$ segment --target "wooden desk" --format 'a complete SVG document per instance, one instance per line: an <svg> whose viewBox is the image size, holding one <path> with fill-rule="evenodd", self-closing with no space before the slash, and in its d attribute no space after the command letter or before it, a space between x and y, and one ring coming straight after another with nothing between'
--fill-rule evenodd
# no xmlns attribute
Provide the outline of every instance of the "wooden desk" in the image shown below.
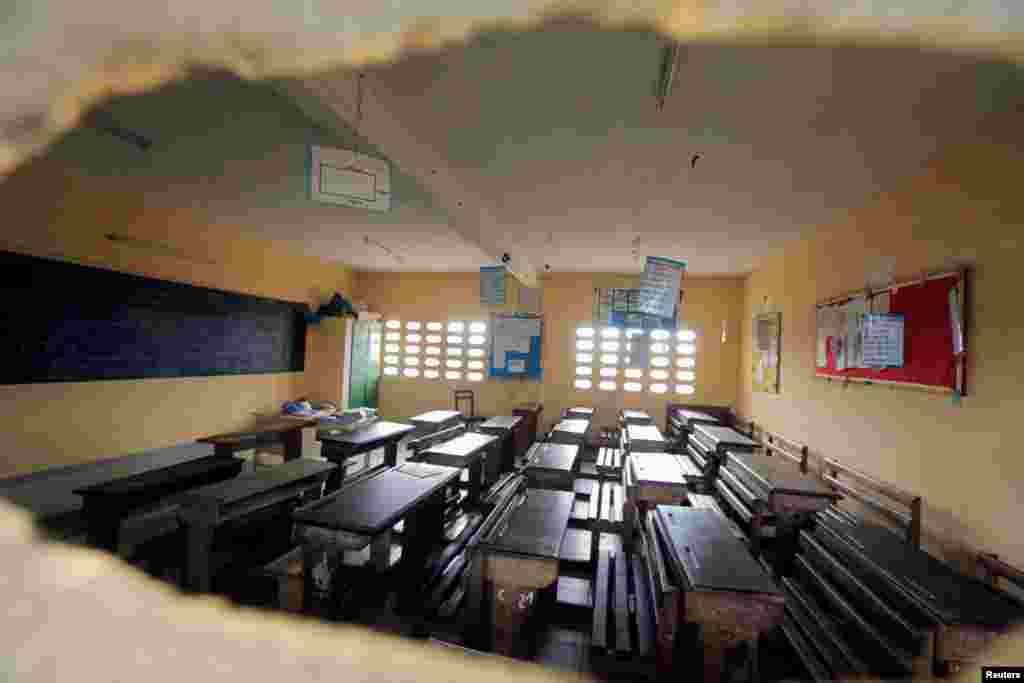
<svg viewBox="0 0 1024 683"><path fill-rule="evenodd" d="M860 579L866 601L861 605L882 602L912 624L924 624L930 634L930 644L914 654L927 656L930 665L932 656L939 666L939 672L976 660L990 645L995 638L1024 617L1024 607L978 580L959 573L922 550L910 546L888 528L861 521L854 523L839 515L831 514L831 509L816 515L817 522L812 535L802 531L800 542L802 554L816 573L830 584L838 580L842 572L836 565L845 566L846 572ZM923 671L912 662L916 674L931 675L931 670ZM890 625L883 633L891 639L893 630Z"/></svg>
<svg viewBox="0 0 1024 683"><path fill-rule="evenodd" d="M620 413L620 424L625 425L650 425L654 423L650 415L644 411L639 410L623 409Z"/></svg>
<svg viewBox="0 0 1024 683"><path fill-rule="evenodd" d="M765 571L729 529L724 518L712 510L659 505L653 515L667 565L675 583L686 596L679 602L680 620L700 627L704 666L703 680L707 682L720 683L725 656L735 646L747 642L753 680L757 680L757 642L762 634L782 621L784 610L783 594Z"/></svg>
<svg viewBox="0 0 1024 683"><path fill-rule="evenodd" d="M512 411L513 415L521 416L524 420L524 428L516 432L516 449L517 453L525 453L532 443L536 442L539 425L540 416L543 411L543 403L530 403L518 406Z"/></svg>
<svg viewBox="0 0 1024 683"><path fill-rule="evenodd" d="M371 452L379 448L385 448L385 465L394 467L397 463L398 441L416 428L406 424L378 421L364 428L351 432L325 429L318 432L318 438L322 443L322 456L339 465L338 470L332 472L327 483L327 491L337 490L345 476L345 461L354 456Z"/></svg>
<svg viewBox="0 0 1024 683"><path fill-rule="evenodd" d="M443 491L459 477L460 469L452 467L416 462L366 473L343 483L340 490L294 512L292 517L296 525L295 535L303 544L303 604L308 611L319 591L329 592L332 579L321 576L315 584L314 567L332 564L329 558L350 550L358 550L370 545L370 565L378 572L391 568L391 537L394 524L405 519L404 541L401 562L410 572L399 584L408 592L415 592L422 583L422 576L415 575L423 570L425 558L432 544L439 539L442 531Z"/></svg>
<svg viewBox="0 0 1024 683"><path fill-rule="evenodd" d="M574 491L572 473L580 450L579 446L549 442L536 444L530 458L530 462L525 471L528 487L538 489L547 489L567 491Z"/></svg>
<svg viewBox="0 0 1024 683"><path fill-rule="evenodd" d="M416 416L409 419L412 424L427 431L433 432L448 428L456 425L464 417L460 411L452 410L434 410Z"/></svg>
<svg viewBox="0 0 1024 683"><path fill-rule="evenodd" d="M206 592L210 591L214 570L212 556L214 533L219 525L274 506L286 507L289 503L296 503L306 494L318 495L329 474L337 465L306 459L297 459L279 466L260 468L254 472L192 490L182 495L179 504L179 516L186 529L186 568L183 585L187 590Z"/></svg>
<svg viewBox="0 0 1024 683"><path fill-rule="evenodd" d="M777 515L807 514L823 510L841 497L819 478L799 472L791 463L784 461L777 456L769 456L752 452L727 451L723 465L747 485L763 503L767 510Z"/></svg>
<svg viewBox="0 0 1024 683"><path fill-rule="evenodd" d="M595 409L590 407L575 407L564 410L562 417L564 419L583 419L592 422L596 414Z"/></svg>
<svg viewBox="0 0 1024 683"><path fill-rule="evenodd" d="M583 419L564 419L555 425L550 434L548 440L549 442L558 444L575 445L581 447L585 444L588 431L590 427L590 421Z"/></svg>
<svg viewBox="0 0 1024 683"><path fill-rule="evenodd" d="M516 433L525 427L525 422L523 416L499 416L493 417L479 425L479 429L481 433L497 436L501 440L500 457L494 459L493 468L489 467L489 481L494 481L502 473L512 471L515 467L517 458L526 452L517 450L517 442L522 440L516 438Z"/></svg>
<svg viewBox="0 0 1024 683"><path fill-rule="evenodd" d="M750 452L760 448L760 444L731 428L718 425L699 424L694 424L694 430L688 442L687 451L693 461L705 475L705 486L709 489L713 486L714 480L718 474L719 464L725 456L727 451Z"/></svg>
<svg viewBox="0 0 1024 683"><path fill-rule="evenodd" d="M666 431L677 448L684 450L696 424L721 425L721 421L716 417L706 412L681 408L670 410L667 418Z"/></svg>
<svg viewBox="0 0 1024 683"><path fill-rule="evenodd" d="M628 453L645 452L664 453L667 445L663 436L655 425L627 424L623 431L623 450Z"/></svg>
<svg viewBox="0 0 1024 683"><path fill-rule="evenodd" d="M319 423L316 418L293 417L282 416L277 418L263 420L249 430L215 435L199 439L197 441L214 445L216 455L231 455L238 451L269 445L284 444L284 457L286 461L302 457L302 428L315 426Z"/></svg>
<svg viewBox="0 0 1024 683"><path fill-rule="evenodd" d="M522 637L538 600L537 591L555 586L558 578L559 555L574 500L574 492L527 489L525 500L510 515L506 525L499 525L479 544L477 560L483 564L482 579L487 600L492 646L495 652L507 655L520 654L524 643Z"/></svg>
<svg viewBox="0 0 1024 683"><path fill-rule="evenodd" d="M632 547L632 536L637 527L637 520L658 504L681 505L687 504L689 490L694 486L694 482L700 480L702 475L690 461L682 456L665 453L634 453L626 459L626 464L623 468L622 480L627 499L623 515L626 531L624 535L624 543L627 548Z"/></svg>
<svg viewBox="0 0 1024 683"><path fill-rule="evenodd" d="M483 484L484 462L486 458L497 459L498 437L479 433L466 433L449 441L429 447L421 455L421 459L425 462L468 470L468 502L472 504L480 503Z"/></svg>
<svg viewBox="0 0 1024 683"><path fill-rule="evenodd" d="M83 498L82 514L86 521L89 544L116 553L118 547L121 522L131 514L153 506L169 497L196 487L221 481L237 476L241 470L244 461L233 456L213 455L158 469L77 489L73 492Z"/></svg>

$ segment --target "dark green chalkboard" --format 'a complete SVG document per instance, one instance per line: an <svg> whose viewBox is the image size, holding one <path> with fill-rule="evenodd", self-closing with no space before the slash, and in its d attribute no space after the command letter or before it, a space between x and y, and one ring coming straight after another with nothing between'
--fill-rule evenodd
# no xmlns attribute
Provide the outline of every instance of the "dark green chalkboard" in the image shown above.
<svg viewBox="0 0 1024 683"><path fill-rule="evenodd" d="M0 251L0 383L5 384L298 372L304 369L306 325L301 304L154 279L97 268Z"/></svg>

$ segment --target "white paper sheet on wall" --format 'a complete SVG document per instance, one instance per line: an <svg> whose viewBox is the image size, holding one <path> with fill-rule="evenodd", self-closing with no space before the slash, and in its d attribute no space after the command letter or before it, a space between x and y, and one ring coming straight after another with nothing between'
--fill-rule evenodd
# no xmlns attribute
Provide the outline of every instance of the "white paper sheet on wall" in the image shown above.
<svg viewBox="0 0 1024 683"><path fill-rule="evenodd" d="M823 307L817 310L816 323L816 340L817 344L816 351L816 367L823 368L827 366L827 343L828 335L827 320L829 316L829 309Z"/></svg>
<svg viewBox="0 0 1024 683"><path fill-rule="evenodd" d="M891 291L885 291L873 297L871 301L871 312L877 314L887 314L891 312Z"/></svg>
<svg viewBox="0 0 1024 683"><path fill-rule="evenodd" d="M902 367L904 362L903 358L904 348L904 317L899 314L873 314L865 316L864 329L864 366L872 368Z"/></svg>

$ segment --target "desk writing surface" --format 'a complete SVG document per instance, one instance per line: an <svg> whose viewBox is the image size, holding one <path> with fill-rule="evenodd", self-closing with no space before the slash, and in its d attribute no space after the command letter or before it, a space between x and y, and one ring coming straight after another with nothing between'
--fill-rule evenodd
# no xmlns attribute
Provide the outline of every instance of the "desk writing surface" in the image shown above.
<svg viewBox="0 0 1024 683"><path fill-rule="evenodd" d="M626 426L627 435L630 441L655 442L663 442L664 439L659 429L653 425L646 425L630 424Z"/></svg>
<svg viewBox="0 0 1024 683"><path fill-rule="evenodd" d="M910 546L888 528L863 521L856 524L845 524L819 514L817 523L826 529L816 529L816 535L824 539L830 529L840 537L854 539L846 545L864 557L880 574L901 585L937 613L945 624L970 624L1002 626L1024 620L1024 609L1015 605L980 581L959 573L926 552Z"/></svg>
<svg viewBox="0 0 1024 683"><path fill-rule="evenodd" d="M241 431L214 435L198 439L199 442L214 444L235 444L248 440L282 433L315 425L319 422L314 418L281 416L276 418L268 419L259 422L250 429Z"/></svg>
<svg viewBox="0 0 1024 683"><path fill-rule="evenodd" d="M545 558L558 559L561 545L568 523L575 497L572 491L557 491L534 489L527 489L525 501L512 513L505 531L485 545L490 549Z"/></svg>
<svg viewBox="0 0 1024 683"><path fill-rule="evenodd" d="M200 458L166 467L147 471L131 476L100 483L74 490L74 493L88 497L118 498L152 494L153 496L166 495L189 488L191 482L220 474L231 476L231 469L236 475L241 469L243 461L235 457L214 455Z"/></svg>
<svg viewBox="0 0 1024 683"><path fill-rule="evenodd" d="M593 416L595 410L591 407L581 407L579 406L577 407L570 408L565 411L567 415L573 415L580 416L580 419L587 419L582 416Z"/></svg>
<svg viewBox="0 0 1024 683"><path fill-rule="evenodd" d="M338 466L328 462L301 458L279 465L261 468L251 473L241 475L232 479L208 485L189 491L182 500L183 504L193 501L212 501L222 505L228 505L282 486L286 486L304 479L326 475Z"/></svg>
<svg viewBox="0 0 1024 683"><path fill-rule="evenodd" d="M549 443L540 443L534 452L535 458L529 467L533 469L541 469L567 472L572 470L580 448L576 445Z"/></svg>
<svg viewBox="0 0 1024 683"><path fill-rule="evenodd" d="M555 426L554 431L565 432L581 436L585 435L590 425L589 420L579 419L563 419Z"/></svg>
<svg viewBox="0 0 1024 683"><path fill-rule="evenodd" d="M664 453L636 453L629 456L633 473L638 483L663 484L676 484L681 485L685 484L686 479L679 463L672 455Z"/></svg>
<svg viewBox="0 0 1024 683"><path fill-rule="evenodd" d="M674 414L675 418L681 420L687 425L692 425L698 423L717 425L721 423L718 419L708 414L703 412L684 409L675 409Z"/></svg>
<svg viewBox="0 0 1024 683"><path fill-rule="evenodd" d="M758 448L759 444L735 430L729 427L705 424L697 424L693 427L695 433L707 439L716 449L722 447L749 450Z"/></svg>
<svg viewBox="0 0 1024 683"><path fill-rule="evenodd" d="M703 474L690 458L683 455L673 454L672 456L676 461L678 466L686 479L703 479Z"/></svg>
<svg viewBox="0 0 1024 683"><path fill-rule="evenodd" d="M814 476L801 473L795 463L785 460L780 456L771 456L749 452L727 451L726 467L745 479L750 480L766 494L774 492L798 495L831 498L839 498L823 481Z"/></svg>
<svg viewBox="0 0 1024 683"><path fill-rule="evenodd" d="M456 479L462 470L455 468L418 462L404 464L356 481L331 495L294 512L293 519L298 523L357 533L377 534L388 529L418 504Z"/></svg>
<svg viewBox="0 0 1024 683"><path fill-rule="evenodd" d="M480 456L485 449L498 440L496 436L478 433L465 433L451 440L430 447L422 453L425 459L436 456L442 459L455 461L460 460L465 460L466 464Z"/></svg>
<svg viewBox="0 0 1024 683"><path fill-rule="evenodd" d="M396 439L413 430L414 426L384 421L378 421L368 426L351 432L336 430L321 430L318 434L319 440L333 442L355 446L360 446L380 441L385 441L389 439Z"/></svg>
<svg viewBox="0 0 1024 683"><path fill-rule="evenodd" d="M493 430L511 430L524 419L520 416L495 416L480 424L479 429L484 430L490 429Z"/></svg>
<svg viewBox="0 0 1024 683"><path fill-rule="evenodd" d="M454 410L433 410L410 418L410 421L416 424L431 424L438 425L462 417L462 412Z"/></svg>
<svg viewBox="0 0 1024 683"><path fill-rule="evenodd" d="M621 415L624 421L628 422L633 421L650 421L651 419L650 415L644 411L629 409L625 409L621 411Z"/></svg>
<svg viewBox="0 0 1024 683"><path fill-rule="evenodd" d="M670 566L677 581L688 590L741 592L746 593L781 594L778 588L760 564L756 561L747 548L729 529L727 520L715 511L701 508L660 505L656 507L655 519L666 548Z"/></svg>

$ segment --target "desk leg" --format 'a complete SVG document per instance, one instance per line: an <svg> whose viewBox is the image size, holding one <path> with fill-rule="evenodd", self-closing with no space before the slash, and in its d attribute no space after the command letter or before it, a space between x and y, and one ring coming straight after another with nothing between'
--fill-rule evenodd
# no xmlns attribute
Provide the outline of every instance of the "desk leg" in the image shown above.
<svg viewBox="0 0 1024 683"><path fill-rule="evenodd" d="M185 583L184 588L189 591L207 593L211 591L212 585L212 546L214 534L214 527L206 524L194 524L189 525L187 529Z"/></svg>
<svg viewBox="0 0 1024 683"><path fill-rule="evenodd" d="M467 502L473 505L478 504L481 498L482 486L482 480L484 469L484 464L483 459L478 460L468 468L469 476Z"/></svg>
<svg viewBox="0 0 1024 683"><path fill-rule="evenodd" d="M423 577L427 559L432 549L442 536L444 513L444 490L435 494L405 518L405 526L403 540L403 552L400 569L399 609L403 613L417 617L423 604Z"/></svg>
<svg viewBox="0 0 1024 683"><path fill-rule="evenodd" d="M297 428L289 430L283 433L282 437L284 444L284 458L285 462L297 459L302 457L302 430Z"/></svg>
<svg viewBox="0 0 1024 683"><path fill-rule="evenodd" d="M390 441L385 447L385 464L388 466L393 467L397 465L398 446L398 441Z"/></svg>
<svg viewBox="0 0 1024 683"><path fill-rule="evenodd" d="M370 559L371 565L376 572L385 572L390 568L391 562L391 548L392 530L388 529L374 537L371 546Z"/></svg>
<svg viewBox="0 0 1024 683"><path fill-rule="evenodd" d="M86 502L83 511L83 516L86 520L87 526L87 539L89 544L97 548L107 551L116 555L118 551L119 543L120 515L113 511L105 510L102 506Z"/></svg>

